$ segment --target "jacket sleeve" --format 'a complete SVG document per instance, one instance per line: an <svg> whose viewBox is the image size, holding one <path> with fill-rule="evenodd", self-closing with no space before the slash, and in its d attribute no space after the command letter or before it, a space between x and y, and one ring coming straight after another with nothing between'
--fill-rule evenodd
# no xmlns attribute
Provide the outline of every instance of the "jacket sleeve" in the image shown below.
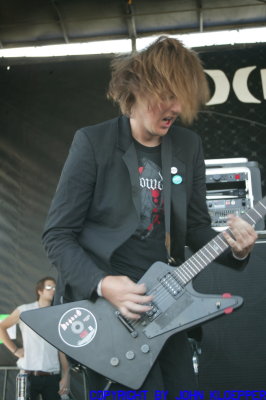
<svg viewBox="0 0 266 400"><path fill-rule="evenodd" d="M85 251L79 243L78 238L83 228L90 205L92 200L97 170L93 149L87 136L82 129L76 133L66 161L53 199L48 214L42 238L45 250L51 263L58 269L60 276L60 280L65 287L64 297L76 300L90 298L100 280L105 274L95 263L89 253Z"/></svg>
<svg viewBox="0 0 266 400"><path fill-rule="evenodd" d="M194 160L193 184L190 199L188 205L188 210L187 241L187 245L194 251L198 250L214 238L219 233L211 228L211 221L208 210L206 200L206 184L205 165L202 145L200 137L198 137L197 151L195 151ZM231 249L229 248L216 259L217 262L228 266L238 268L246 265L249 258L241 261L234 258Z"/></svg>

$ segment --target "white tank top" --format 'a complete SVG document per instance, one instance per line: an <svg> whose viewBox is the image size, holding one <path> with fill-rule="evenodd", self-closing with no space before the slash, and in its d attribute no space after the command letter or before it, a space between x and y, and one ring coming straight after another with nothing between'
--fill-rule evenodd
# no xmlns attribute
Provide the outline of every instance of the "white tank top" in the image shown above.
<svg viewBox="0 0 266 400"><path fill-rule="evenodd" d="M24 357L17 360L17 366L21 369L26 370L41 371L59 373L60 371L60 366L58 354L58 350L52 346L38 335L30 328L23 322L19 319L19 326L22 334L24 353ZM39 308L37 300L36 302L19 306L18 309L21 312L35 309Z"/></svg>

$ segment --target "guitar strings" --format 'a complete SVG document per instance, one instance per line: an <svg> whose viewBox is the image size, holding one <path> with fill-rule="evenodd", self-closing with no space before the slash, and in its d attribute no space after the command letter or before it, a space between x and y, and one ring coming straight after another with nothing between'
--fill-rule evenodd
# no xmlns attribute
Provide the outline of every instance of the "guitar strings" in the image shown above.
<svg viewBox="0 0 266 400"><path fill-rule="evenodd" d="M173 271L162 275L159 279L159 283L149 289L147 293L149 295L154 295L154 299L152 301L155 305L163 301L170 296L176 300L169 291L160 281L160 280L164 279L164 284L170 286L173 278L176 286L176 284L183 290L185 285L190 281L203 269L212 261L230 246L229 245L221 232L206 245ZM254 208L245 213L245 218L249 219L252 225L256 222L265 215L266 208L260 200ZM127 319L133 327L141 324L150 317L145 312L139 320ZM264 208L262 215L257 210L260 205ZM203 251L206 250L212 259L210 260ZM226 230L229 234L233 234L228 227ZM201 257L200 252L207 260L207 262ZM251 216L252 212L256 213L253 219ZM266 201L266 196L265 198L261 201ZM218 245L217 240L221 241ZM196 258L199 257L200 261ZM191 269L193 272L191 275Z"/></svg>
<svg viewBox="0 0 266 400"><path fill-rule="evenodd" d="M176 299L172 295L169 290L164 286L173 287L173 280L176 289L180 292L184 289L184 285L190 281L207 265L212 261L204 254L203 250L208 246L210 247L210 250L207 250L213 259L217 257L221 253L222 253L228 245L224 238L217 235L213 240L202 249L200 250L173 271L162 275L158 279L159 283L152 287L147 293L149 295L154 295L154 299L152 301L155 305L162 302L168 297ZM150 317L145 312L139 320L129 320L133 327L137 325L141 324ZM217 244L216 242L218 238L222 241L222 245L226 247L224 248ZM218 246L219 251L215 250L210 243L215 243L216 247ZM203 260L203 258L199 256L200 251L204 255L207 260ZM160 282L164 279L164 284ZM192 269L193 273L190 273ZM213 252L211 254L211 249ZM200 260L197 258L198 256Z"/></svg>

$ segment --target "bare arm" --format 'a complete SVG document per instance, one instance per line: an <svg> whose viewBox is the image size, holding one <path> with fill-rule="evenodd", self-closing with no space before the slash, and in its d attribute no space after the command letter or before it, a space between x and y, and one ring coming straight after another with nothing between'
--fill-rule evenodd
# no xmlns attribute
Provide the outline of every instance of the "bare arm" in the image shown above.
<svg viewBox="0 0 266 400"><path fill-rule="evenodd" d="M59 352L59 357L61 368L61 379L59 385L59 392L57 392L61 395L70 393L69 392L70 386L70 372L69 363L67 359L65 354L61 352Z"/></svg>
<svg viewBox="0 0 266 400"><path fill-rule="evenodd" d="M23 348L18 348L15 344L10 338L8 334L7 329L17 324L19 320L20 316L20 311L16 308L11 314L0 323L0 338L5 346L9 349L11 353L12 353L19 358L23 357L24 353Z"/></svg>

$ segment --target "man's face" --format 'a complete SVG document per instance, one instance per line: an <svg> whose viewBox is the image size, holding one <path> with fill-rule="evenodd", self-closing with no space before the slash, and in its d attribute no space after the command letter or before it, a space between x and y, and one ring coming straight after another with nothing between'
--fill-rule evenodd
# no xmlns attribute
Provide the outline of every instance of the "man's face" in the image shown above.
<svg viewBox="0 0 266 400"><path fill-rule="evenodd" d="M40 296L41 299L49 301L53 301L52 300L54 296L56 285L54 281L52 280L46 280L44 286L43 290L41 290L38 292Z"/></svg>
<svg viewBox="0 0 266 400"><path fill-rule="evenodd" d="M172 125L181 111L181 107L180 103L176 98L170 97L165 97L159 102L151 101L137 97L132 111L132 115L130 119L133 136L139 141L150 141L150 144L158 142L159 144L161 137L165 136Z"/></svg>

